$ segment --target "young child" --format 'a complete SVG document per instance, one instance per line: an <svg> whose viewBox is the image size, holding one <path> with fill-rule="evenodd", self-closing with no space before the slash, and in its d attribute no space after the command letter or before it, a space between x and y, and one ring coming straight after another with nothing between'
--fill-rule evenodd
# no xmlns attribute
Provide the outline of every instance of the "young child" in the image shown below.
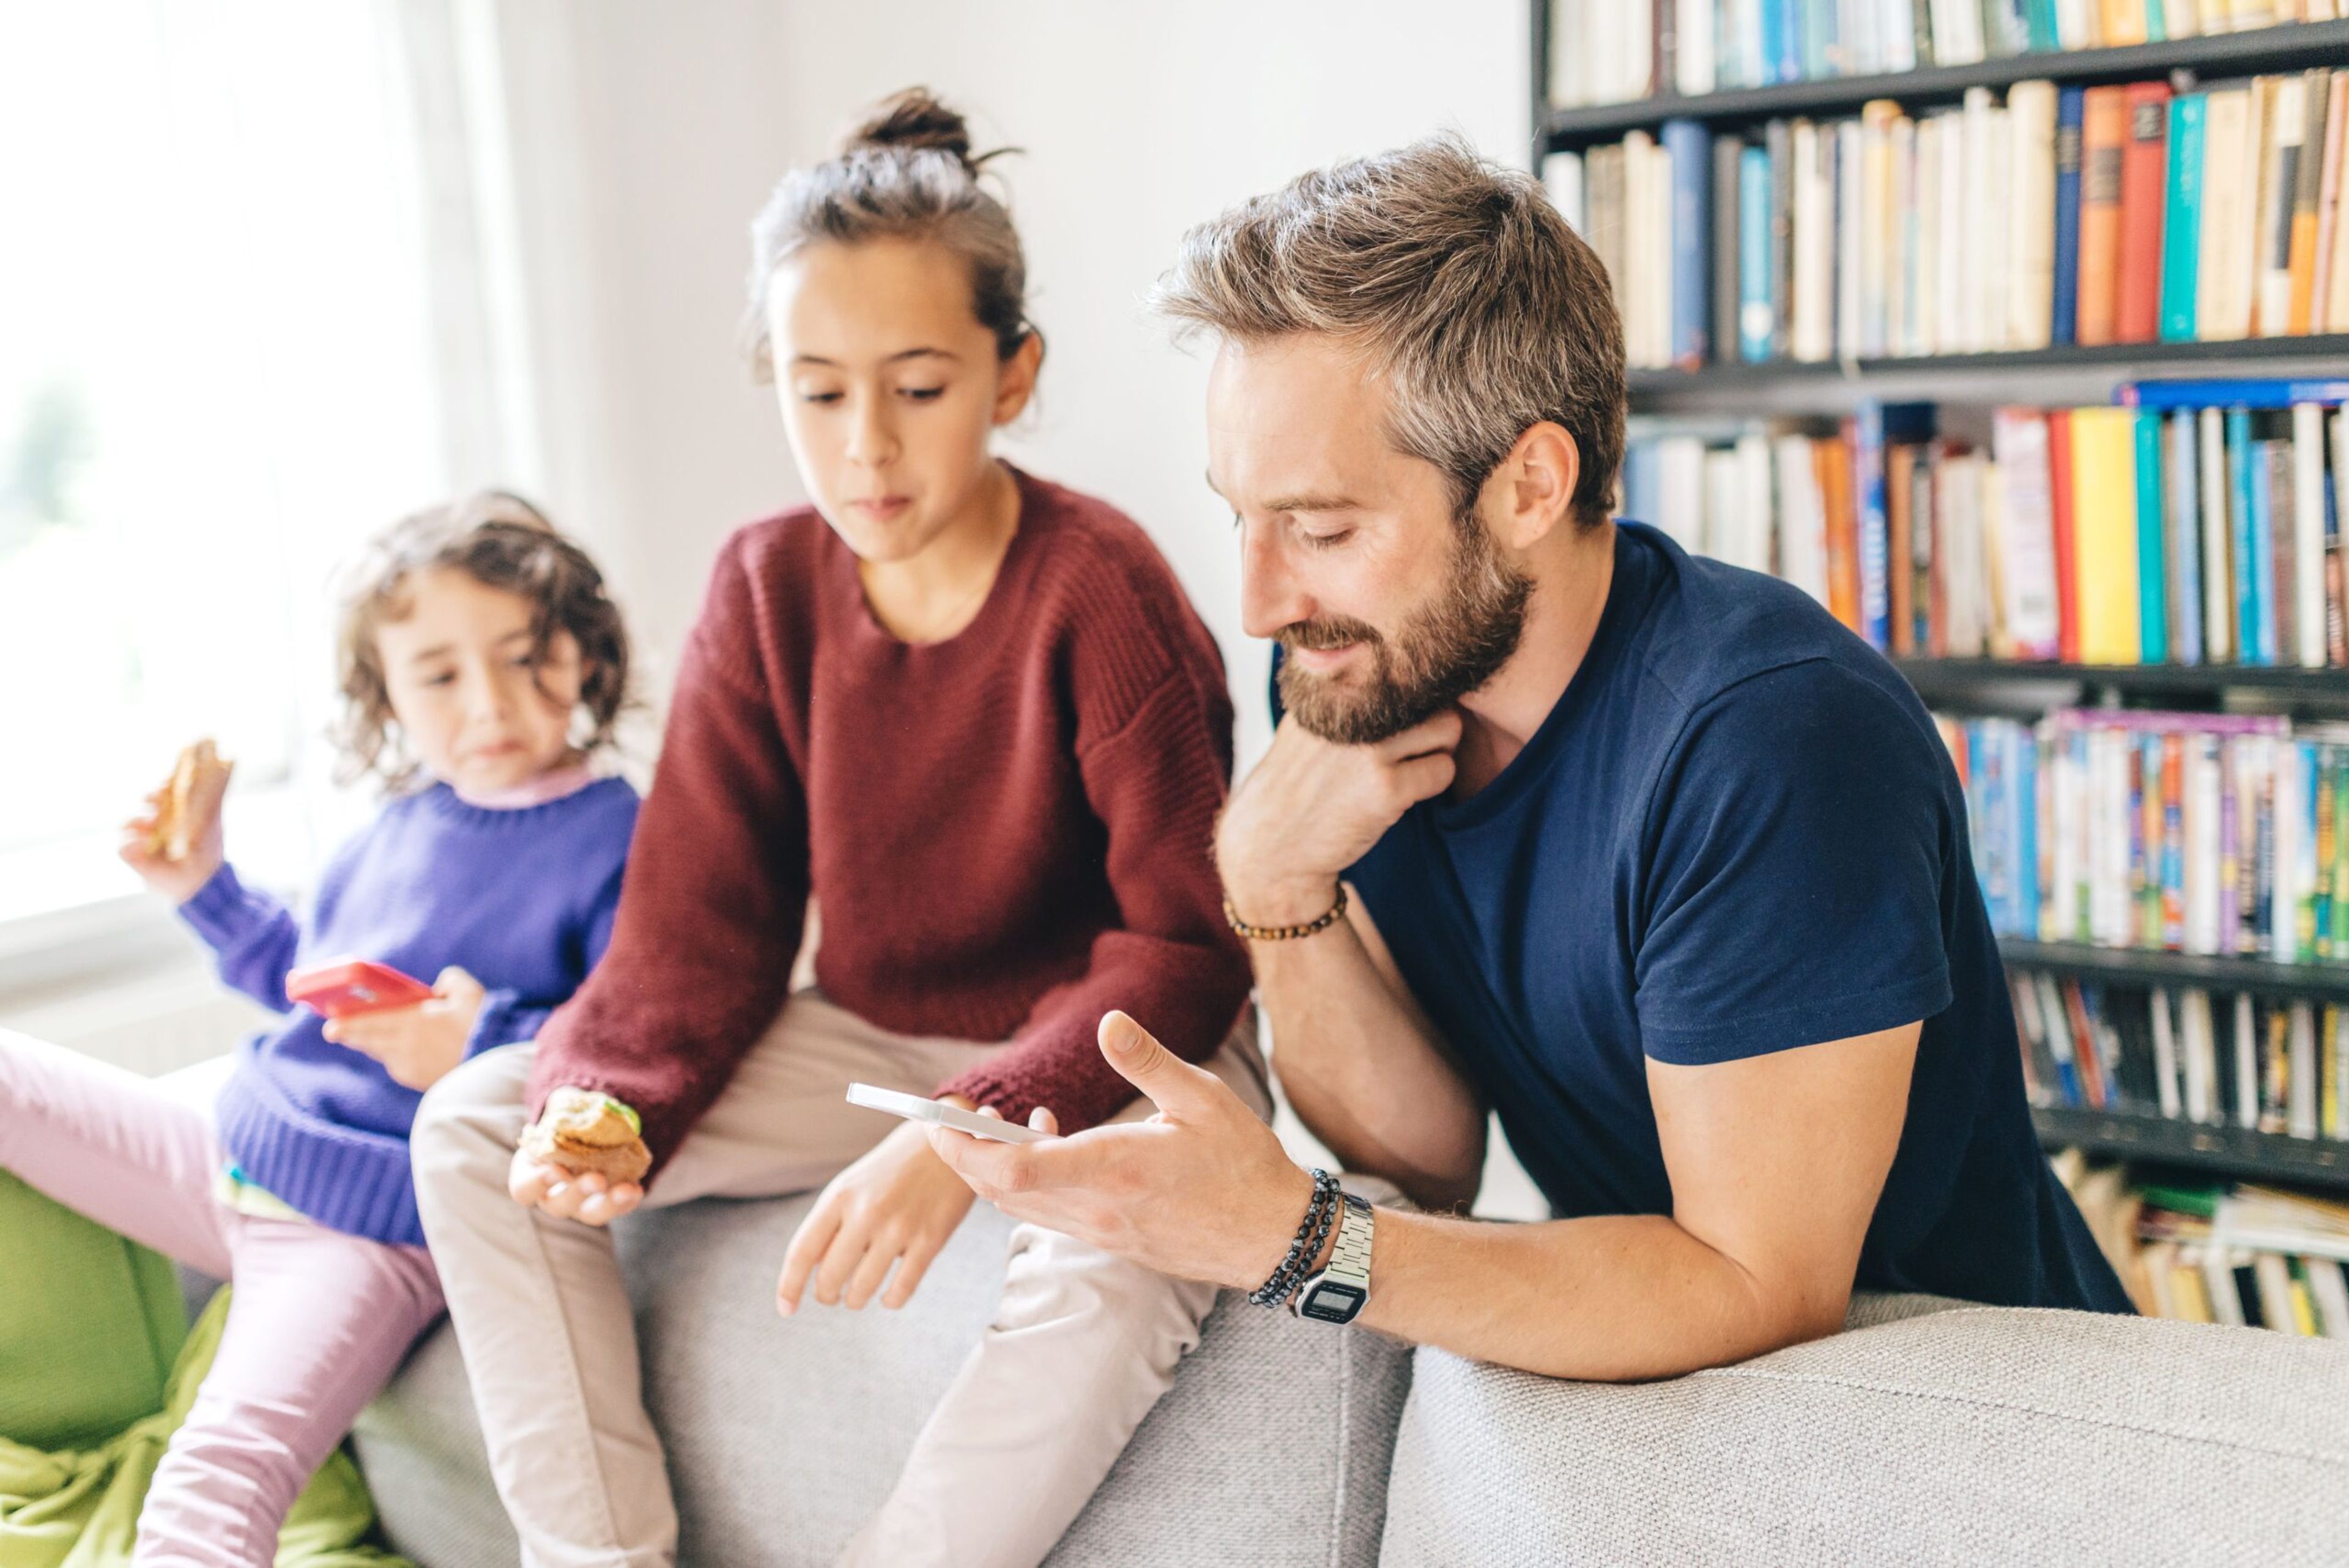
<svg viewBox="0 0 2349 1568"><path fill-rule="evenodd" d="M155 1475L139 1523L138 1562L260 1566L275 1559L281 1522L295 1498L443 1306L415 1208L407 1140L422 1092L481 1049L527 1037L585 979L608 941L637 801L627 782L591 772L627 692L628 646L620 618L589 558L514 497L491 493L407 519L377 542L345 612L340 649L348 761L388 779L394 799L331 860L305 926L269 896L243 887L223 857L220 811L226 769L203 769L161 823L166 790L126 828L122 856L214 950L224 980L284 1016L243 1043L209 1117L150 1081L51 1045L0 1031L0 1165L60 1202L234 1288L215 1364ZM285 1011L289 970L350 955L435 979L431 1001L330 1024L307 1008Z"/></svg>
<svg viewBox="0 0 2349 1568"><path fill-rule="evenodd" d="M672 1562L678 1518L638 1383L632 1321L605 1223L639 1204L824 1189L782 1259L778 1304L904 1305L974 1200L919 1130L843 1101L852 1079L994 1109L1019 1122L1049 1107L1064 1133L1147 1110L1095 1046L1102 1014L1122 1006L1268 1109L1252 1031L1240 1026L1250 972L1223 918L1208 844L1228 779L1231 712L1217 649L1143 530L1111 506L1007 467L989 442L1029 402L1043 348L1025 313L1021 247L1004 208L981 187L962 119L916 89L895 99L835 158L785 180L752 226L758 363L771 374L810 506L743 529L725 546L687 649L610 957L536 1041L472 1061L436 1090L417 1130L419 1195L502 1493L529 1564ZM1216 1293L1123 1264L1059 1234L1020 1227L999 1315L920 1438L895 1491L849 1550L854 1563L1034 1564L1050 1552L1174 1375ZM648 1186L564 1160L533 1120L564 1088L600 1092L633 1108L653 1167ZM786 995L812 893L822 916L813 989Z"/></svg>

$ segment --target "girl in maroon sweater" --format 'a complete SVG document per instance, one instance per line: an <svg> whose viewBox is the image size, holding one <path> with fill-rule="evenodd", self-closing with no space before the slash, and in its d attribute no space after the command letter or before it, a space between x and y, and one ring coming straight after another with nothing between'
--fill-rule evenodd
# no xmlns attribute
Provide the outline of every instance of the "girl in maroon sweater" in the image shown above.
<svg viewBox="0 0 2349 1568"><path fill-rule="evenodd" d="M1223 921L1208 846L1229 773L1230 708L1216 648L1139 526L1105 504L1019 472L989 455L990 435L1026 407L1043 353L1024 312L1024 261L1005 209L981 189L962 120L916 89L895 99L833 160L785 180L753 226L757 363L771 375L802 479L817 504L743 529L725 545L683 658L657 776L643 807L611 945L595 975L535 1041L483 1056L435 1089L415 1132L419 1202L474 1387L494 1472L531 1565L669 1563L677 1518L637 1383L630 1315L604 1224L641 1204L824 1189L783 1256L777 1305L903 1305L974 1201L916 1127L843 1102L856 1078L1027 1119L1047 1107L1064 1133L1147 1110L1094 1045L1101 1015L1118 1006L1268 1109L1245 1007L1249 969ZM926 1429L895 1491L843 1562L1033 1564L1048 1553L1170 1378L1214 1296L1045 1231L1016 1233L1003 1305L988 1335ZM558 1088L605 1095L639 1126L651 1172L642 1184L564 1167L522 1150L522 1134ZM823 918L812 990L789 990L812 900Z"/></svg>

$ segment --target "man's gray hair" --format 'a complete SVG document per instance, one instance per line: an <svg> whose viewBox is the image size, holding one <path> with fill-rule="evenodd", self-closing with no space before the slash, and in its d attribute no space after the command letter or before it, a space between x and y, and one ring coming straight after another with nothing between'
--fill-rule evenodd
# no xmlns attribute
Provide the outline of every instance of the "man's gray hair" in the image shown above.
<svg viewBox="0 0 2349 1568"><path fill-rule="evenodd" d="M1309 331L1353 341L1391 387L1392 439L1400 449L1434 463L1449 478L1457 511L1464 515L1492 472L1531 425L1553 421L1573 436L1582 465L1572 500L1578 520L1593 526L1609 516L1623 450L1626 389L1621 327L1602 263L1557 213L1535 179L1480 158L1461 138L1450 134L1302 175L1277 192L1257 196L1189 231L1152 304L1178 324L1247 344Z"/></svg>

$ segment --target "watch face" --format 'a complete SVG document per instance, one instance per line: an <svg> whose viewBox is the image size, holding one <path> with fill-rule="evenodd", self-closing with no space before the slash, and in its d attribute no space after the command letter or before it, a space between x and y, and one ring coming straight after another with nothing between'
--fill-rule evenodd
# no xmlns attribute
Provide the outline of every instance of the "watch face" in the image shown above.
<svg viewBox="0 0 2349 1568"><path fill-rule="evenodd" d="M1299 1305L1299 1315L1338 1325L1350 1324L1367 1300L1367 1293L1354 1285L1326 1280L1313 1285Z"/></svg>

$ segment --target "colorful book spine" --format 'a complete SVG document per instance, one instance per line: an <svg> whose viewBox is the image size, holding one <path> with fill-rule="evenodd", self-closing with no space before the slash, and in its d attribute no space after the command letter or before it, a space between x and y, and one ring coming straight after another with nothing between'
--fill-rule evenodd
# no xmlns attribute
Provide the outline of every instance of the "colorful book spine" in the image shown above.
<svg viewBox="0 0 2349 1568"><path fill-rule="evenodd" d="M2169 108L2168 191L2163 221L2159 336L2166 343L2193 342L2198 332L2196 316L2206 100L2201 93L2187 93L2173 98Z"/></svg>
<svg viewBox="0 0 2349 1568"><path fill-rule="evenodd" d="M2164 489L2168 514L2168 616L2172 655L2181 664L2197 666L2206 661L2202 624L2203 593L2200 574L2202 554L2199 511L2202 491L2198 469L2197 418L2193 413L2182 411L2170 416L2166 426L2168 469Z"/></svg>
<svg viewBox="0 0 2349 1568"><path fill-rule="evenodd" d="M2084 88L2067 86L2059 90L2055 149L2055 184L2052 343L2058 347L2075 343L2080 244L2081 185Z"/></svg>
<svg viewBox="0 0 2349 1568"><path fill-rule="evenodd" d="M2115 403L2137 408L2163 410L2220 407L2233 409L2282 409L2303 403L2335 405L2349 402L2349 379L2178 379L2143 380L2121 385L2115 390Z"/></svg>
<svg viewBox="0 0 2349 1568"><path fill-rule="evenodd" d="M1671 170L1671 363L1678 368L1700 368L1709 356L1708 316L1711 245L1707 189L1712 174L1711 134L1700 122L1675 119L1661 126L1661 140Z"/></svg>
<svg viewBox="0 0 2349 1568"><path fill-rule="evenodd" d="M1747 147L1741 156L1739 203L1740 295L1739 346L1741 358L1751 364L1769 359L1773 332L1773 315L1770 294L1771 224L1771 173L1769 155L1763 147Z"/></svg>
<svg viewBox="0 0 2349 1568"><path fill-rule="evenodd" d="M2258 665L2273 667L2279 661L2278 595L2275 591L2278 565L2274 542L2273 469L2268 443L2251 442L2247 450L2247 467L2251 481L2249 509L2251 566L2249 574L2255 587L2252 645L2258 650Z"/></svg>
<svg viewBox="0 0 2349 1568"><path fill-rule="evenodd" d="M2127 137L2123 150L2114 335L2118 343L2150 343L2158 336L2160 268L2164 250L2163 234L2169 90L2166 81L2132 83L2125 90Z"/></svg>
<svg viewBox="0 0 2349 1568"><path fill-rule="evenodd" d="M2253 541L2254 526L2252 461L2249 411L2240 407L2228 409L2225 425L2227 460L2230 478L2230 516L2235 593L2235 642L2238 662L2249 665L2263 665L2259 630L2259 583L2262 581Z"/></svg>
<svg viewBox="0 0 2349 1568"><path fill-rule="evenodd" d="M1859 632L1879 652L1889 647L1889 511L1885 490L1883 406L1869 398L1861 403L1855 418L1854 479L1857 508L1857 542L1859 556Z"/></svg>
<svg viewBox="0 0 2349 1568"><path fill-rule="evenodd" d="M2139 662L2139 546L2137 495L2136 414L2121 408L2082 408L2072 411L2073 497L2078 585L2081 596L2081 657L2090 664L2132 665Z"/></svg>
<svg viewBox="0 0 2349 1568"><path fill-rule="evenodd" d="M2139 411L2134 420L2139 638L2139 659L2146 664L2168 663L2169 655L2167 577L2164 542L2168 521L2164 501L2162 418L2157 413Z"/></svg>

